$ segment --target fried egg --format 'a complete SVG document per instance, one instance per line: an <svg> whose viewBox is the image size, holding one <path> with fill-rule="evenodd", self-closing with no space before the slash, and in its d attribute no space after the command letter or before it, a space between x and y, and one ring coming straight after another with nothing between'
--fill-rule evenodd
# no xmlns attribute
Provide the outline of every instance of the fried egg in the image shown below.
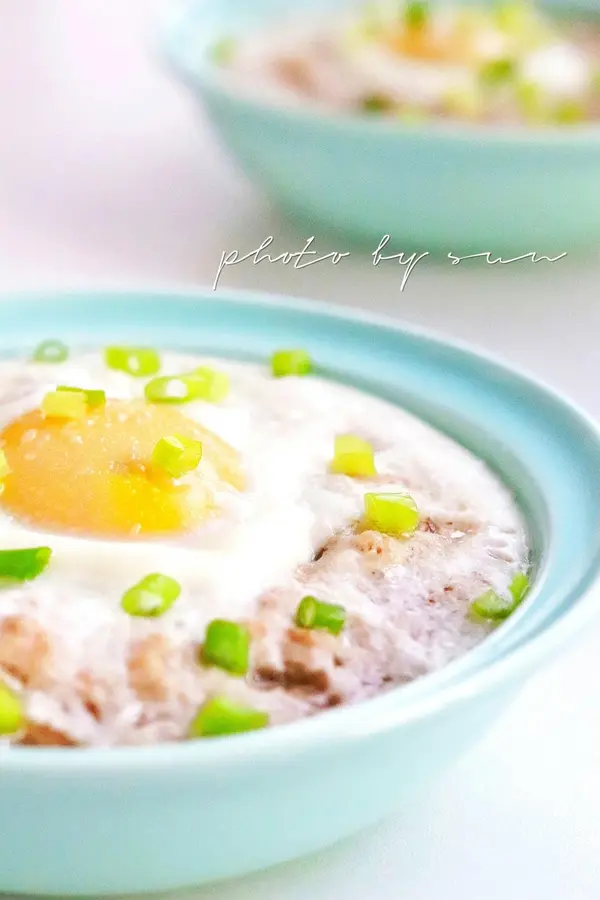
<svg viewBox="0 0 600 900"><path fill-rule="evenodd" d="M243 614L249 598L311 557L315 541L337 516L330 511L320 526L303 498L316 470L325 469L331 452L330 426L337 416L331 402L326 406L327 425L306 400L306 386L291 378L287 390L268 377L267 371L228 362L225 366L233 385L229 398L219 405L196 401L182 405L151 404L143 399L146 381L106 368L101 354L89 354L62 365L29 363L13 371L11 363L4 363L5 402L0 402L0 442L10 469L0 496L0 544L4 549L49 544L54 552L48 576L110 590L116 595L150 571L162 571L177 578L185 591L210 595L210 614ZM148 463L157 440L173 433L200 440L204 452L198 468L178 481L155 476ZM65 383L86 389L104 389L107 404L75 420L45 417L40 407L44 394ZM201 364L224 368L224 362L172 354L164 357L161 374L177 375Z"/></svg>

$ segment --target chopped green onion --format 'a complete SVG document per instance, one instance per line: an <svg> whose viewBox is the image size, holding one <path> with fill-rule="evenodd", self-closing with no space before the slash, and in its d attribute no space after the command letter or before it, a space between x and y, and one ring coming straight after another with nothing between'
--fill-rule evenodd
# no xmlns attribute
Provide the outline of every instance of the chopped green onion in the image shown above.
<svg viewBox="0 0 600 900"><path fill-rule="evenodd" d="M492 620L504 620L512 613L515 607L514 602L508 601L504 598L500 597L494 590L489 589L472 602L471 607L471 611L481 618Z"/></svg>
<svg viewBox="0 0 600 900"><path fill-rule="evenodd" d="M47 393L42 402L41 407L42 411L46 417L70 419L80 419L86 416L87 408L86 401L83 392L76 390L59 390Z"/></svg>
<svg viewBox="0 0 600 900"><path fill-rule="evenodd" d="M483 112L483 100L477 86L473 85L470 89L466 87L462 89L458 88L449 90L444 97L444 107L446 112L454 116L469 118L476 118Z"/></svg>
<svg viewBox="0 0 600 900"><path fill-rule="evenodd" d="M408 107L400 108L397 112L397 116L398 120L407 125L418 125L426 122L428 118L428 114L426 110L422 108L412 107Z"/></svg>
<svg viewBox="0 0 600 900"><path fill-rule="evenodd" d="M229 379L228 374L205 367L201 367L191 372L173 376L164 376L152 379L145 387L145 396L148 401L153 403L182 404L197 400L215 403L219 402L225 398L229 390Z"/></svg>
<svg viewBox="0 0 600 900"><path fill-rule="evenodd" d="M379 532L398 537L415 531L419 523L419 514L415 503L410 495L402 493L367 493L364 498L365 504L365 523L366 527Z"/></svg>
<svg viewBox="0 0 600 900"><path fill-rule="evenodd" d="M205 640L201 652L202 661L210 665L214 665L233 674L241 676L247 673L249 666L250 642L250 634L244 626L232 621L217 619L210 622L206 630Z"/></svg>
<svg viewBox="0 0 600 900"><path fill-rule="evenodd" d="M58 386L55 390L62 392L76 392L83 395L88 408L95 408L106 405L106 393L104 390L96 389L85 389L69 386Z"/></svg>
<svg viewBox="0 0 600 900"><path fill-rule="evenodd" d="M69 349L65 344L57 340L46 340L39 344L33 355L34 362L51 363L60 363L66 361L69 355Z"/></svg>
<svg viewBox="0 0 600 900"><path fill-rule="evenodd" d="M272 356L271 362L272 368L272 372L275 377L282 377L294 375L298 376L302 376L311 372L312 368L312 361L310 356L305 350L299 349L277 350Z"/></svg>
<svg viewBox="0 0 600 900"><path fill-rule="evenodd" d="M237 47L236 41L230 37L223 37L212 46L211 55L213 61L222 64L228 63L234 58Z"/></svg>
<svg viewBox="0 0 600 900"><path fill-rule="evenodd" d="M361 102L362 110L369 113L383 113L392 109L393 105L389 98L383 95L375 94L364 96Z"/></svg>
<svg viewBox="0 0 600 900"><path fill-rule="evenodd" d="M377 475L374 460L374 453L372 445L358 436L350 434L336 436L334 444L334 457L331 464L332 472L353 477L367 477Z"/></svg>
<svg viewBox="0 0 600 900"><path fill-rule="evenodd" d="M17 695L4 684L0 682L0 736L6 736L14 734L20 730L24 723L24 713L21 701Z"/></svg>
<svg viewBox="0 0 600 900"><path fill-rule="evenodd" d="M513 35L519 36L523 34L529 34L533 26L537 24L539 20L535 14L531 3L526 0L507 0L498 4L495 10L495 20L496 24L500 29Z"/></svg>
<svg viewBox="0 0 600 900"><path fill-rule="evenodd" d="M0 550L0 579L5 579L17 581L27 581L35 579L47 568L52 552L49 547L38 547L30 548L6 550Z"/></svg>
<svg viewBox="0 0 600 900"><path fill-rule="evenodd" d="M528 576L524 573L517 573L509 586L509 590L513 598L514 604L519 605L527 593L530 585Z"/></svg>
<svg viewBox="0 0 600 900"><path fill-rule="evenodd" d="M529 123L540 123L544 121L547 115L547 105L542 88L537 83L526 81L522 81L516 84L516 99L522 113Z"/></svg>
<svg viewBox="0 0 600 900"><path fill-rule="evenodd" d="M194 370L188 376L194 383L198 398L208 402L217 403L223 401L229 392L230 386L229 376L225 373L206 367L199 367Z"/></svg>
<svg viewBox="0 0 600 900"><path fill-rule="evenodd" d="M163 615L174 604L181 592L180 584L174 579L162 574L155 573L147 576L123 594L121 604L123 610L132 616L141 617L157 617Z"/></svg>
<svg viewBox="0 0 600 900"><path fill-rule="evenodd" d="M346 619L346 612L343 606L320 601L311 596L306 596L301 601L296 611L295 623L301 628L327 630L334 635L338 635L344 627Z"/></svg>
<svg viewBox="0 0 600 900"><path fill-rule="evenodd" d="M190 738L210 737L235 734L261 729L269 725L269 715L265 712L238 704L225 697L217 696L207 701L200 709L192 721L189 728L189 734Z"/></svg>
<svg viewBox="0 0 600 900"><path fill-rule="evenodd" d="M158 372L161 364L159 354L151 348L120 346L110 346L105 349L105 361L108 368L124 372L136 377L150 376Z"/></svg>
<svg viewBox="0 0 600 900"><path fill-rule="evenodd" d="M567 125L572 125L579 124L585 120L586 113L585 107L583 103L574 99L569 100L564 100L555 107L553 115L553 119L556 124Z"/></svg>
<svg viewBox="0 0 600 900"><path fill-rule="evenodd" d="M196 383L186 375L181 375L177 376L164 376L155 378L148 382L145 387L145 396L147 401L152 403L181 404L189 402L198 399L196 387Z"/></svg>
<svg viewBox="0 0 600 900"><path fill-rule="evenodd" d="M152 455L152 464L163 470L173 478L179 478L197 468L202 457L203 447L201 442L181 435L175 435L162 438L157 442Z"/></svg>
<svg viewBox="0 0 600 900"><path fill-rule="evenodd" d="M422 29L427 23L429 15L428 7L428 3L421 0L412 0L406 4L404 12L404 22L407 27L411 29Z"/></svg>
<svg viewBox="0 0 600 900"><path fill-rule="evenodd" d="M0 481L10 473L10 467L4 451L0 449Z"/></svg>
<svg viewBox="0 0 600 900"><path fill-rule="evenodd" d="M527 593L530 585L528 576L524 573L516 573L509 586L510 599L499 596L494 590L490 589L475 600L471 605L471 611L478 617L497 621L507 619L520 604Z"/></svg>
<svg viewBox="0 0 600 900"><path fill-rule="evenodd" d="M515 62L511 59L507 58L491 60L485 64L480 71L480 78L483 84L487 86L493 87L503 83L511 79L515 74Z"/></svg>

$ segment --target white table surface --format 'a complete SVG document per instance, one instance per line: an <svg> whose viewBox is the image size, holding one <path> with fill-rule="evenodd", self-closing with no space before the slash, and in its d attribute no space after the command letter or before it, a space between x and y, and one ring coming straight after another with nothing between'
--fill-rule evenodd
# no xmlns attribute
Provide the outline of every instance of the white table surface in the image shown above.
<svg viewBox="0 0 600 900"><path fill-rule="evenodd" d="M195 114L187 97L166 77L152 53L154 2L0 0L0 289L92 283L98 285L212 284L223 249L247 253L273 234L277 252L300 250L309 236L282 222L225 158L206 123ZM413 821L393 820L319 856L231 883L185 894L192 900L327 900L343 896L348 900L580 900L600 899L600 630L596 630L529 683L519 700L488 737L448 774L440 790ZM374 268L368 254L354 254L335 267L324 263L300 270L278 264L242 264L223 273L220 286L250 287L328 300L354 307L367 306L477 343L539 374L600 416L600 382L597 347L600 331L600 260L580 260L570 253L563 261L490 266L482 261L453 267L423 260L401 292L402 270L391 261ZM347 250L339 240L315 233L315 247L322 253Z"/></svg>

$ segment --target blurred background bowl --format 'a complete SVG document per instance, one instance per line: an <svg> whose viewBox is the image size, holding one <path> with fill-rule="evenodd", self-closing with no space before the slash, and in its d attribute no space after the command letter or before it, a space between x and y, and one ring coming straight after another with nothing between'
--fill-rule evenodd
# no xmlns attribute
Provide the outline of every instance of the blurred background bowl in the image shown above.
<svg viewBox="0 0 600 900"><path fill-rule="evenodd" d="M262 185L279 208L315 228L333 230L363 241L377 241L386 233L403 242L406 249L466 253L487 252L513 256L534 252L552 254L595 247L600 241L600 209L596 188L600 181L600 126L595 124L558 128L494 128L430 122L414 126L369 118L316 111L309 106L291 109L262 102L259 94L229 88L210 58L210 48L224 36L236 38L271 24L291 10L289 0L190 0L175 15L166 30L164 45L168 60L179 77L204 106L224 142L247 173ZM349 7L349 0L306 0L295 12L308 17ZM598 13L598 0L575 0L571 5L548 0L541 7L568 9L586 18Z"/></svg>

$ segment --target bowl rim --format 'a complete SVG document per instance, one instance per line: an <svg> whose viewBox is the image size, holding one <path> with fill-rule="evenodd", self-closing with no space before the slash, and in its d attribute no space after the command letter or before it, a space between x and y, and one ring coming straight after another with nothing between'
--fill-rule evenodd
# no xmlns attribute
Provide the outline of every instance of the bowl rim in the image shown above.
<svg viewBox="0 0 600 900"><path fill-rule="evenodd" d="M419 680L364 700L281 726L209 741L164 742L160 744L73 748L7 746L0 750L0 771L61 775L110 775L152 772L158 773L202 771L243 766L258 759L272 761L295 756L327 744L327 748L355 740L377 737L459 705L519 676L523 680L554 652L572 641L596 617L600 617L600 603L595 602L594 589L600 584L600 545L580 579L565 592L565 599L571 597L575 603L553 621L482 666L466 672L456 681L442 681L448 666L427 676L429 690L411 697L411 687L424 683ZM571 399L535 375L466 340L455 339L433 329L410 324L390 316L350 308L327 302L281 294L227 288L219 297L219 302L243 303L267 310L288 309L326 319L374 325L420 339L428 344L453 350L502 374L531 384L558 408L578 419L590 438L600 449L600 422ZM149 285L54 289L0 292L0 321L7 302L31 307L54 300L81 308L82 301L94 306L105 300L127 303L174 301L193 307L215 299L211 286L194 288L156 283ZM385 720L376 713L381 697L404 697L406 701L389 710Z"/></svg>
<svg viewBox="0 0 600 900"><path fill-rule="evenodd" d="M159 30L158 49L160 55L177 76L192 90L200 87L214 98L235 103L254 113L279 118L289 126L328 128L343 137L371 135L378 137L392 137L397 140L408 139L444 142L450 145L472 148L475 142L478 150L515 147L546 151L572 149L597 152L600 141L600 122L584 123L563 127L555 125L540 127L497 127L430 120L423 123L397 123L381 117L366 118L355 114L326 109L309 103L295 107L282 103L262 101L259 94L230 86L219 74L218 67L207 58L208 44L201 54L201 64L193 68L186 64L182 50L187 30L197 27L196 22L206 4L215 5L223 0L181 0L181 4L165 13ZM583 18L591 14L582 10L580 14Z"/></svg>

